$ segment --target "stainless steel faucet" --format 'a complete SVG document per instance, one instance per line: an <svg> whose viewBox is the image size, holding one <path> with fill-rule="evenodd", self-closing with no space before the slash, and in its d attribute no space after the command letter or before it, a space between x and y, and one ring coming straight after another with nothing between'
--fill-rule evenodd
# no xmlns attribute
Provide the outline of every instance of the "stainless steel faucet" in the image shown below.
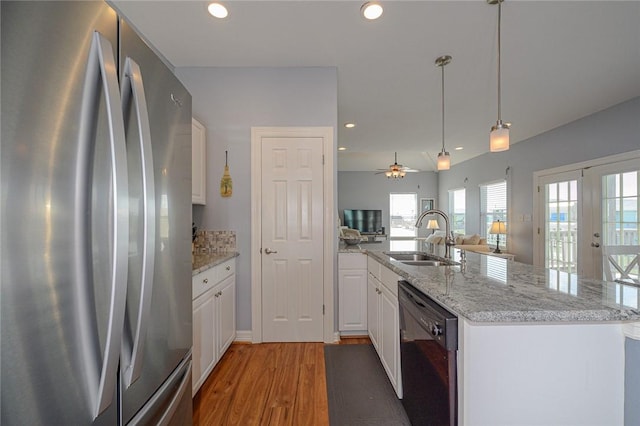
<svg viewBox="0 0 640 426"><path fill-rule="evenodd" d="M415 226L417 229L421 226L422 221L425 216L433 214L437 214L443 217L445 222L445 258L450 260L451 256L450 251L450 247L456 243L451 232L450 227L450 222L447 214L442 211L438 209L431 209L422 213L417 220Z"/></svg>

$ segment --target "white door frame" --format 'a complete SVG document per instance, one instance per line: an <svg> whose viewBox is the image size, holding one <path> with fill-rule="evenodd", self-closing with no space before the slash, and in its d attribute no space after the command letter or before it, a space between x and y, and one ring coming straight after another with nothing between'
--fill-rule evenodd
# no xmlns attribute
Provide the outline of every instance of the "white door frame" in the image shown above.
<svg viewBox="0 0 640 426"><path fill-rule="evenodd" d="M252 329L252 343L259 343L263 342L262 329L262 297L261 240L262 231L261 224L261 178L262 172L261 143L262 137L314 137L323 139L323 156L324 160L323 181L324 190L323 199L323 217L325 233L323 240L323 254L324 258L323 277L324 312L323 321L323 336L325 344L335 342L334 306L335 256L336 239L334 234L336 229L336 218L334 186L335 171L334 158L335 148L332 127L252 127L251 132L251 283Z"/></svg>
<svg viewBox="0 0 640 426"><path fill-rule="evenodd" d="M533 257L534 265L539 266L544 266L544 258L540 255L541 247L544 243L541 239L544 238L544 233L540 227L543 226L544 205L539 202L540 197L538 195L541 179L546 176L578 170L586 169L607 164L620 162L636 158L640 158L640 150L636 150L628 152L617 154L586 161L534 172L533 175L533 191L534 197L533 220L533 247L534 245ZM592 202L590 193L582 193L583 202L590 203ZM590 218L584 218L590 221ZM583 246L587 243L582 243Z"/></svg>

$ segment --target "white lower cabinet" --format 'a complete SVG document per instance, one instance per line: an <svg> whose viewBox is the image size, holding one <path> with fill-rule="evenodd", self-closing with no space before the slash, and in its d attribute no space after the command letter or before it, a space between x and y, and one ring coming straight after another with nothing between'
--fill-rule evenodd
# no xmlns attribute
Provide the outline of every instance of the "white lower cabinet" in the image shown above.
<svg viewBox="0 0 640 426"><path fill-rule="evenodd" d="M398 276L390 270L369 257L368 262L368 283L367 287L368 317L368 334L380 358L381 362L398 397L402 399L402 391L400 358L399 313L397 292Z"/></svg>
<svg viewBox="0 0 640 426"><path fill-rule="evenodd" d="M360 334L366 332L367 328L367 258L366 254L360 253L339 253L338 258L339 272L338 301L339 331L344 334Z"/></svg>
<svg viewBox="0 0 640 426"><path fill-rule="evenodd" d="M193 331L192 374L193 396L195 394L213 368L216 357L214 354L214 343L215 335L214 320L215 290L212 288L193 302Z"/></svg>
<svg viewBox="0 0 640 426"><path fill-rule="evenodd" d="M232 259L192 277L193 291L193 333L192 396L194 396L235 338L236 334L235 311L235 259Z"/></svg>

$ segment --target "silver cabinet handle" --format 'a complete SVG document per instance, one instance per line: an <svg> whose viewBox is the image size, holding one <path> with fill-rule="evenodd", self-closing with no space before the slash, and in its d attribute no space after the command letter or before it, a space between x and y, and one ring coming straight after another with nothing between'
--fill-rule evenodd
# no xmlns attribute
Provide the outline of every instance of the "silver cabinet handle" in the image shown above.
<svg viewBox="0 0 640 426"><path fill-rule="evenodd" d="M592 242L591 245L592 247L596 248L600 247L600 244L596 242Z"/></svg>
<svg viewBox="0 0 640 426"><path fill-rule="evenodd" d="M229 265L227 265L225 269L228 271L231 269Z"/></svg>
<svg viewBox="0 0 640 426"><path fill-rule="evenodd" d="M143 234L142 271L136 329L131 339L124 338L122 352L122 364L124 382L126 389L139 378L142 370L144 347L151 309L151 297L153 289L154 277L156 229L155 190L151 136L147 105L141 71L137 63L130 58L126 58L123 71L122 100L123 111L131 102L135 108L135 116L138 123L139 141L141 157L143 204Z"/></svg>
<svg viewBox="0 0 640 426"><path fill-rule="evenodd" d="M208 278L206 278L201 281L205 284L209 283L208 282Z"/></svg>
<svg viewBox="0 0 640 426"><path fill-rule="evenodd" d="M108 326L97 386L95 390L93 413L94 419L113 403L113 397L121 348L122 334L125 314L128 268L128 255L129 223L127 162L124 126L115 60L111 43L98 32L94 32L90 52L92 62L87 71L92 78L87 77L86 81L94 81L99 78L102 82L108 117L111 157L111 165L113 192L113 219L112 230L113 240L112 255L113 259Z"/></svg>
<svg viewBox="0 0 640 426"><path fill-rule="evenodd" d="M274 250L273 251L268 248L264 248L266 249L264 250L266 255L270 254L274 253L274 254L278 252Z"/></svg>

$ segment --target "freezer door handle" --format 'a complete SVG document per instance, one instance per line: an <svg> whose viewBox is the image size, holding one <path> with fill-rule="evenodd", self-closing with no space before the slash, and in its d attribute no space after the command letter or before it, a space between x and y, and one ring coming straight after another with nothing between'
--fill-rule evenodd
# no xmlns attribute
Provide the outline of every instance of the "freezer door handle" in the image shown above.
<svg viewBox="0 0 640 426"><path fill-rule="evenodd" d="M156 229L155 189L151 135L147 105L142 76L140 68L135 61L127 57L124 64L122 84L122 104L124 111L131 102L135 110L135 116L138 123L142 175L143 229L142 268L139 303L137 311L136 329L133 334L133 342L125 341L122 347L123 373L124 384L127 389L140 377L144 356L144 348L151 309L151 305L154 277Z"/></svg>
<svg viewBox="0 0 640 426"><path fill-rule="evenodd" d="M125 135L116 65L111 43L97 31L93 33L87 81L91 81L93 77L101 79L106 105L109 131L110 155L113 191L112 235L113 237L110 293L108 311L108 322L101 368L94 401L94 419L111 405L116 382L125 312L128 266L129 215L128 194L128 183Z"/></svg>
<svg viewBox="0 0 640 426"><path fill-rule="evenodd" d="M158 426L165 426L169 425L186 391L191 388L191 381L192 367L191 352L188 355L145 405L128 424L127 426L131 426L147 424L153 419L153 423ZM167 394L173 390L177 381L180 381L178 386L173 393L170 401L163 408L163 413L157 413L158 405L162 403Z"/></svg>

